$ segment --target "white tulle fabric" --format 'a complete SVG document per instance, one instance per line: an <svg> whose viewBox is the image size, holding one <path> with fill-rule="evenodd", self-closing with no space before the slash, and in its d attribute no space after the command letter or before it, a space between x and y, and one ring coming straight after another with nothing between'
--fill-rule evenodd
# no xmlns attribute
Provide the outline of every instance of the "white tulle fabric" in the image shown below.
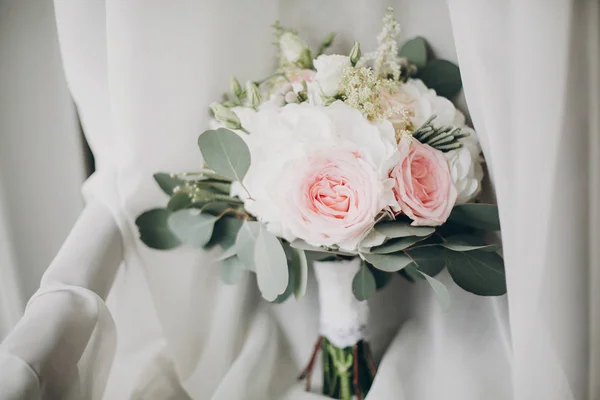
<svg viewBox="0 0 600 400"><path fill-rule="evenodd" d="M84 288L57 287L31 301L26 317L0 349L1 384L9 377L12 387L0 385L0 399L39 398L43 392L64 399L275 399L298 400L323 398L316 393L306 393L294 378L307 361L319 331L316 283L311 272L305 299L272 306L261 300L251 274L236 286L222 285L215 254L186 249L164 252L149 250L137 238L134 220L141 211L164 204L165 198L151 178L156 171L191 171L200 166L196 137L208 123L207 105L225 90L230 74L243 80L267 74L272 67L271 24L276 19L299 30L315 47L328 31L339 32L334 50L347 51L355 38L367 49L373 47L384 7L394 5L406 37L424 35L440 57L456 61L454 34L468 100L497 189L501 212L510 298L479 298L456 287L445 272L438 277L449 289L453 304L447 313L442 312L426 282L411 284L398 277L370 300L369 330L374 356L382 362L367 400L426 400L438 398L468 400L593 399L593 371L597 371L598 345L588 346L600 331L587 317L598 311L598 291L589 290L589 282L599 289L598 276L588 269L600 260L587 233L597 234L598 211L588 199L598 199L598 174L587 174L590 169L587 140L598 126L589 104L598 106L598 95L587 82L599 82L585 62L597 62L597 48L589 58L581 56L595 43L579 39L594 36L598 10L596 2L529 0L520 2L449 0L452 26L443 0L395 1L352 0L258 1L55 0L59 37L67 79L99 168L85 190L91 203L72 236L84 241L66 246L69 256L57 262L55 282ZM102 300L115 274L122 239L124 259L105 306ZM67 357L66 368L44 369L57 358ZM46 306L72 295L66 306ZM66 350L64 342L76 339L82 341Z"/></svg>
<svg viewBox="0 0 600 400"><path fill-rule="evenodd" d="M319 302L319 333L325 337L336 346L342 348L354 345L360 340L368 338L368 316L369 312L368 301L358 301L353 294L352 285L354 276L361 269L361 261L358 257L351 260L327 261L315 261L312 266L318 286Z"/></svg>

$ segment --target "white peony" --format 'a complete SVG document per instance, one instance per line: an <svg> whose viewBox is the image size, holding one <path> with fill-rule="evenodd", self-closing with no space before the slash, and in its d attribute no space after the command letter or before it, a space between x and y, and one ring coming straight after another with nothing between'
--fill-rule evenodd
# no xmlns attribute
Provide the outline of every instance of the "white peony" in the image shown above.
<svg viewBox="0 0 600 400"><path fill-rule="evenodd" d="M328 107L319 107L307 103L287 105L279 109L267 108L255 112L251 110L240 110L239 115L244 127L250 131L250 135L244 136L251 153L251 166L243 182L251 197L236 184L232 189L232 194L242 198L248 211L266 224L270 231L289 240L300 238L312 245L337 245L346 250L355 250L360 240L372 225L375 217L382 209L393 202L392 181L388 178L389 160L396 151L393 126L387 121L377 125L369 123L360 112L341 102L336 102Z"/></svg>
<svg viewBox="0 0 600 400"><path fill-rule="evenodd" d="M351 66L350 59L348 56L336 55L320 55L313 63L316 70L315 80L325 96L332 97L340 93L341 88L341 80L342 74L345 68Z"/></svg>
<svg viewBox="0 0 600 400"><path fill-rule="evenodd" d="M299 37L295 34L291 32L286 32L279 38L279 45L283 56L288 62L293 63L299 60L302 54L309 46Z"/></svg>
<svg viewBox="0 0 600 400"><path fill-rule="evenodd" d="M482 164L481 150L476 133L473 129L465 125L465 116L457 109L453 124L462 128L462 130L470 133L470 135L460 140L462 147L445 153L446 158L450 169L451 178L458 193L456 204L463 204L475 198L481 189L481 182L484 176Z"/></svg>
<svg viewBox="0 0 600 400"><path fill-rule="evenodd" d="M453 104L447 99L436 94L435 90L427 88L423 82L419 79L409 79L406 83L400 84L395 92L391 94L384 92L382 94L384 103L391 108L403 108L408 113L409 121L415 129L420 127L427 119L433 115L437 116L434 122L434 126L440 126L452 124L455 118L456 110ZM401 113L399 112L389 119L397 130L408 129Z"/></svg>

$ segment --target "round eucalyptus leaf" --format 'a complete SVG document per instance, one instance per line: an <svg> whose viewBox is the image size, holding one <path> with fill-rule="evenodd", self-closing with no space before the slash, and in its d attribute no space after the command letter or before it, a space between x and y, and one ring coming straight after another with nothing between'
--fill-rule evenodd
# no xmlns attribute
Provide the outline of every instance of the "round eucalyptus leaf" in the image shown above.
<svg viewBox="0 0 600 400"><path fill-rule="evenodd" d="M414 261L414 265L419 271L432 277L433 277L440 273L446 265L445 254L443 249L435 246L429 246L425 247L421 247L405 250L405 253Z"/></svg>
<svg viewBox="0 0 600 400"><path fill-rule="evenodd" d="M294 277L293 281L294 291L294 296L298 299L302 298L306 292L307 287L308 273L308 265L306 256L304 251L300 249L291 248L291 256L290 271Z"/></svg>
<svg viewBox="0 0 600 400"><path fill-rule="evenodd" d="M456 252L445 249L446 264L449 272L452 278L461 288L472 293L483 296L498 296L506 293L506 280L503 259L497 253L478 250L463 252Z"/></svg>
<svg viewBox="0 0 600 400"><path fill-rule="evenodd" d="M145 212L138 217L135 221L139 231L141 240L149 247L162 250L171 249L179 246L183 242L169 229L168 220L171 213L168 209L160 208L156 208Z"/></svg>
<svg viewBox="0 0 600 400"><path fill-rule="evenodd" d="M256 221L244 221L237 233L235 244L238 256L247 269L256 272L254 252L255 252L256 241L258 237L258 233L260 228L260 223Z"/></svg>
<svg viewBox="0 0 600 400"><path fill-rule="evenodd" d="M392 254L363 254L364 259L378 269L387 272L394 272L398 271L402 269L413 262L413 260L405 255L401 253L396 253Z"/></svg>
<svg viewBox="0 0 600 400"><path fill-rule="evenodd" d="M277 238L264 227L260 227L255 243L254 254L254 261L256 270L258 286L264 298L268 301L274 301L279 295L284 293L288 285L289 274L287 260L285 252L281 244Z"/></svg>
<svg viewBox="0 0 600 400"><path fill-rule="evenodd" d="M167 208L172 211L177 211L189 207L191 204L191 200L190 196L186 193L182 192L178 192L173 195L167 204Z"/></svg>
<svg viewBox="0 0 600 400"><path fill-rule="evenodd" d="M424 83L427 87L436 91L438 95L451 99L458 94L462 87L462 82L458 66L446 60L434 60L426 64L424 68L420 70L418 76Z"/></svg>
<svg viewBox="0 0 600 400"><path fill-rule="evenodd" d="M232 256L223 260L221 267L221 278L224 283L230 285L238 283L241 279L245 270L244 266L241 262L236 256Z"/></svg>
<svg viewBox="0 0 600 400"><path fill-rule="evenodd" d="M427 63L427 44L426 40L422 37L417 37L410 40L405 43L400 50L399 56L407 59L409 63L416 65L419 69L424 67Z"/></svg>
<svg viewBox="0 0 600 400"><path fill-rule="evenodd" d="M185 183L185 181L172 176L169 173L160 172L153 175L154 179L163 191L170 196L174 194L176 188L180 186Z"/></svg>
<svg viewBox="0 0 600 400"><path fill-rule="evenodd" d="M172 232L183 242L193 247L202 248L210 241L213 231L214 225L217 220L216 216L202 213L197 209L192 208L177 211L172 213L168 219L168 225Z"/></svg>
<svg viewBox="0 0 600 400"><path fill-rule="evenodd" d="M206 131L199 136L198 142L204 161L209 168L218 174L238 182L242 181L250 166L251 158L249 150L244 140L235 133L227 129L219 128L219 129Z"/></svg>
<svg viewBox="0 0 600 400"><path fill-rule="evenodd" d="M376 283L375 279L373 275L367 266L364 263L354 277L352 283L352 290L354 295L356 299L360 301L364 301L371 297L376 291Z"/></svg>

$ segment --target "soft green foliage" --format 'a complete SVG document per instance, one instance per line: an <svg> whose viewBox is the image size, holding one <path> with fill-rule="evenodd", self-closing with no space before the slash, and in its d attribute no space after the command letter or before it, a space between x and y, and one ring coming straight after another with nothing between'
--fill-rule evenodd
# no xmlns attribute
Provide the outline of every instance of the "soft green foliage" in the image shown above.
<svg viewBox="0 0 600 400"><path fill-rule="evenodd" d="M232 256L222 261L221 270L221 275L222 281L226 284L235 284L239 282L245 270L244 266L241 262L237 256Z"/></svg>
<svg viewBox="0 0 600 400"><path fill-rule="evenodd" d="M183 180L178 178L173 175L166 173L161 172L153 175L155 180L159 186L164 192L170 196L175 193L175 189L181 186L184 182Z"/></svg>
<svg viewBox="0 0 600 400"><path fill-rule="evenodd" d="M353 279L352 284L352 290L354 295L359 301L363 301L368 299L375 293L376 289L376 284L375 279L373 275L367 266L363 262L363 264Z"/></svg>
<svg viewBox="0 0 600 400"><path fill-rule="evenodd" d="M202 248L210 241L215 223L217 221L217 217L207 214L202 213L196 209L184 209L172 213L168 219L168 225L171 231L184 243L190 246L198 248Z"/></svg>
<svg viewBox="0 0 600 400"><path fill-rule="evenodd" d="M402 253L395 253L393 254L363 254L364 259L378 269L387 272L394 272L398 271L402 269L413 262L413 260Z"/></svg>
<svg viewBox="0 0 600 400"><path fill-rule="evenodd" d="M498 296L506 293L506 286L504 266L502 258L496 253L479 250L475 250L466 252L457 252L445 250L446 265L451 276L458 285L465 290L481 296Z"/></svg>
<svg viewBox="0 0 600 400"><path fill-rule="evenodd" d="M225 216L218 219L215 223L211 239L210 240L205 247L210 249L216 245L220 245L224 249L232 248L235 243L238 232L243 222L241 219Z"/></svg>
<svg viewBox="0 0 600 400"><path fill-rule="evenodd" d="M373 247L370 249L370 253L379 254L388 254L397 252L408 248L412 246L416 243L422 241L428 237L410 236L408 237L402 237L395 239L390 240L383 244L379 246Z"/></svg>
<svg viewBox="0 0 600 400"><path fill-rule="evenodd" d="M476 250L493 251L498 250L500 246L495 244L484 244L478 236L462 234L460 235L455 235L444 238L444 242L440 245L445 248L450 250L459 252Z"/></svg>
<svg viewBox="0 0 600 400"><path fill-rule="evenodd" d="M455 97L460 91L462 87L462 82L458 66L446 60L434 60L430 62L419 72L418 77L424 82L427 87L435 90L438 95L451 99Z"/></svg>
<svg viewBox="0 0 600 400"><path fill-rule="evenodd" d="M249 150L244 140L235 133L227 129L220 128L216 130L209 130L200 135L198 140L198 144L206 165L213 171L230 179L241 183L250 166L251 159Z"/></svg>
<svg viewBox="0 0 600 400"><path fill-rule="evenodd" d="M255 250L256 242L260 228L260 223L256 221L244 221L237 234L235 245L238 256L248 270L256 271L255 260Z"/></svg>
<svg viewBox="0 0 600 400"><path fill-rule="evenodd" d="M172 211L177 211L189 207L192 203L191 197L188 193L181 191L183 192L178 192L173 195L167 204L167 208Z"/></svg>
<svg viewBox="0 0 600 400"><path fill-rule="evenodd" d="M411 226L410 221L394 220L392 221L384 221L375 225L374 229L378 232L389 238L396 238L414 236L425 237L431 235L436 229L432 227L416 226Z"/></svg>
<svg viewBox="0 0 600 400"><path fill-rule="evenodd" d="M435 276L442 271L445 266L444 250L438 247L432 246L428 246L426 247L409 249L405 250L405 254L413 260L413 264L409 265L430 276Z"/></svg>
<svg viewBox="0 0 600 400"><path fill-rule="evenodd" d="M161 208L157 208L145 212L136 219L136 224L140 234L140 238L147 246L155 249L164 250L171 249L179 246L183 242L169 229L168 220L171 213L168 209Z"/></svg>
<svg viewBox="0 0 600 400"><path fill-rule="evenodd" d="M264 298L269 301L273 301L287 289L289 276L286 255L282 246L277 238L262 226L259 230L255 245L254 254L254 261L256 270L258 286Z"/></svg>
<svg viewBox="0 0 600 400"><path fill-rule="evenodd" d="M496 231L500 230L500 223L497 205L478 203L469 203L455 206L447 222L452 222L478 229L492 231Z"/></svg>
<svg viewBox="0 0 600 400"><path fill-rule="evenodd" d="M450 303L450 295L447 288L444 284L432 277L424 273L422 273L423 276L431 286L435 293L439 303L444 311L448 310Z"/></svg>
<svg viewBox="0 0 600 400"><path fill-rule="evenodd" d="M427 44L426 40L422 37L417 37L410 40L405 43L400 50L399 55L401 57L406 58L409 63L414 65L420 69L425 67L427 63L428 59L428 55Z"/></svg>

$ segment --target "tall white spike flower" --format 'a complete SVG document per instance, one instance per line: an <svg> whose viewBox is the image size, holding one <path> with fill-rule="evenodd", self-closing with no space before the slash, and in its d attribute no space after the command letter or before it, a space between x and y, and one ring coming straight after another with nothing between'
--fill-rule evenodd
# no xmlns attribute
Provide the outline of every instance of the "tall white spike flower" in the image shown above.
<svg viewBox="0 0 600 400"><path fill-rule="evenodd" d="M373 61L373 68L377 76L386 77L391 74L396 81L400 78L401 66L399 61L397 39L400 35L401 29L400 25L394 17L394 11L391 7L386 10L386 14L382 20L383 26L382 30L377 38L378 42L378 46L375 52L370 53L361 58L359 65L363 65L369 61Z"/></svg>

